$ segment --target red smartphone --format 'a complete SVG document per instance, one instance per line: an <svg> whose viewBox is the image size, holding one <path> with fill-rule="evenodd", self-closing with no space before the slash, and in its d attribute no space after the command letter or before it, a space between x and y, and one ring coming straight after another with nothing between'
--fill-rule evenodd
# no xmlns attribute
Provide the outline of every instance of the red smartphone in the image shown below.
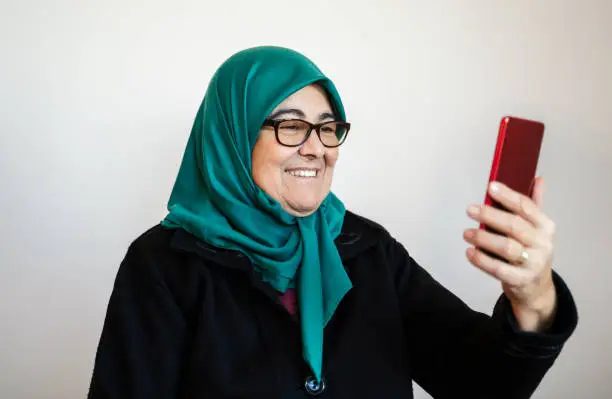
<svg viewBox="0 0 612 399"><path fill-rule="evenodd" d="M506 116L501 119L494 156L490 173L489 182L498 181L527 196L531 196L535 180L540 151L543 139L545 126L542 122L511 116ZM484 204L493 206L499 209L506 210L501 204L491 198L487 190ZM496 232L481 223L480 228L486 230Z"/></svg>

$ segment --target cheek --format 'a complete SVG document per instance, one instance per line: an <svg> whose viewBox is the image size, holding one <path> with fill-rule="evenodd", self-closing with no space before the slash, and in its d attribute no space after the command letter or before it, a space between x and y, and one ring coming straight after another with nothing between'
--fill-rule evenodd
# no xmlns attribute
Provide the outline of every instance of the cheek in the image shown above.
<svg viewBox="0 0 612 399"><path fill-rule="evenodd" d="M253 151L252 160L252 172L254 181L259 187L270 195L274 195L274 192L279 190L281 184L283 167L296 151L287 147L282 147L276 143L275 139L270 140L269 137L263 136L258 141Z"/></svg>
<svg viewBox="0 0 612 399"><path fill-rule="evenodd" d="M336 149L328 149L328 150L325 156L326 166L332 168L334 167L338 159L339 155L339 151L336 147Z"/></svg>
<svg viewBox="0 0 612 399"><path fill-rule="evenodd" d="M279 148L275 146L274 148L270 148L268 153L266 154L268 173L272 173L275 174L275 179L280 178L283 174L284 169L289 162L295 155L296 151L292 149L287 147L283 147Z"/></svg>

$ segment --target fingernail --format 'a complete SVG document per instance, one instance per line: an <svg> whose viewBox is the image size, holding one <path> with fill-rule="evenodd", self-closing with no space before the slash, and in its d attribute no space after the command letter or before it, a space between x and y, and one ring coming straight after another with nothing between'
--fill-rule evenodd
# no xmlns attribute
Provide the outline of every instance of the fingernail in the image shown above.
<svg viewBox="0 0 612 399"><path fill-rule="evenodd" d="M465 231L464 232L464 238L468 239L472 239L473 238L475 233L474 232L473 230L467 230Z"/></svg>
<svg viewBox="0 0 612 399"><path fill-rule="evenodd" d="M492 182L490 185L490 191L493 193L498 193L500 190L500 185L496 182Z"/></svg>
<svg viewBox="0 0 612 399"><path fill-rule="evenodd" d="M480 208L479 207L475 205L470 205L472 206L469 206L467 211L470 216L476 216L479 214L480 210Z"/></svg>

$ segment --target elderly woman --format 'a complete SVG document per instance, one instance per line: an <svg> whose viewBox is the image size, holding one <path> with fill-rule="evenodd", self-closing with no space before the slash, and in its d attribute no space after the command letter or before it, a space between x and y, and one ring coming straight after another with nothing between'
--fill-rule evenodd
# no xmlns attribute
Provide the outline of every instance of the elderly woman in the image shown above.
<svg viewBox="0 0 612 399"><path fill-rule="evenodd" d="M382 226L346 210L330 189L339 150L350 130L338 91L311 61L295 51L277 47L257 47L234 54L215 73L198 112L170 200L168 216L133 242L116 276L96 356L88 398L302 398L319 395L323 398L411 398L413 380L436 398L527 398L532 394L576 327L578 315L569 289L552 269L553 223L539 208L542 192L541 180L536 186L533 200L499 184L491 189L492 194L509 212L473 205L468 212L474 220L497 230L504 236L473 229L466 230L465 239L473 245L466 256L476 266L502 282L503 291L490 316L474 311L432 278ZM525 252L528 260L519 262Z"/></svg>

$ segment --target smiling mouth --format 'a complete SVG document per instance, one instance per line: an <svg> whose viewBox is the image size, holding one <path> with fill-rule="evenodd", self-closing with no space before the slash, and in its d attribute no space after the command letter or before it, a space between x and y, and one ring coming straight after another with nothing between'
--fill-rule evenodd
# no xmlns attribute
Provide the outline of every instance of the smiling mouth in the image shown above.
<svg viewBox="0 0 612 399"><path fill-rule="evenodd" d="M292 176L303 178L316 178L319 174L319 170L317 169L288 169L284 171Z"/></svg>

